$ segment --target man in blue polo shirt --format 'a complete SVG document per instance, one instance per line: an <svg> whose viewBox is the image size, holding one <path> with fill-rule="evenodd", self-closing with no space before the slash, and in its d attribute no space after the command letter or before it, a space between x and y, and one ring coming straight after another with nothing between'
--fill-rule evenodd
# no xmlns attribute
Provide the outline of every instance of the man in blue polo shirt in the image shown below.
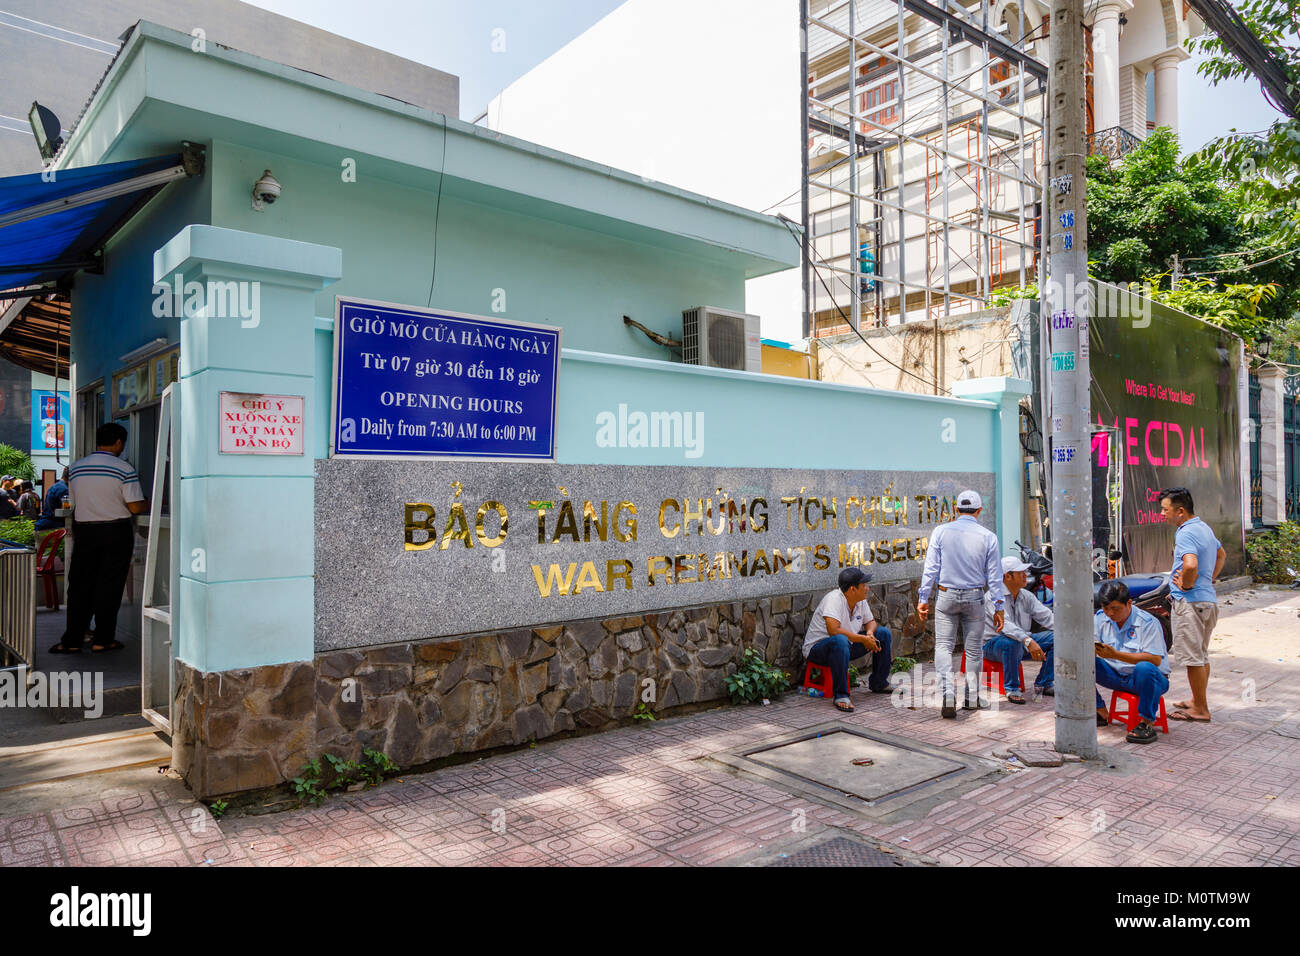
<svg viewBox="0 0 1300 956"><path fill-rule="evenodd" d="M1158 738L1154 725L1161 697L1169 689L1169 667L1162 627L1152 615L1132 605L1129 589L1122 581L1112 579L1104 582L1098 593L1103 608L1094 615L1095 675L1098 686L1135 695L1138 700L1139 724L1125 737L1129 743L1150 744ZM1104 727L1109 721L1108 711L1101 695L1097 693L1097 724Z"/></svg>
<svg viewBox="0 0 1300 956"><path fill-rule="evenodd" d="M1212 634L1218 618L1217 596L1214 585L1226 561L1226 552L1208 525L1194 514L1192 496L1186 487L1173 487L1160 492L1162 513L1169 524L1175 527L1174 559L1170 586L1172 602L1171 624L1173 663L1186 666L1191 699L1177 702L1169 719L1209 723L1211 718L1207 697L1207 688L1210 671L1208 652Z"/></svg>

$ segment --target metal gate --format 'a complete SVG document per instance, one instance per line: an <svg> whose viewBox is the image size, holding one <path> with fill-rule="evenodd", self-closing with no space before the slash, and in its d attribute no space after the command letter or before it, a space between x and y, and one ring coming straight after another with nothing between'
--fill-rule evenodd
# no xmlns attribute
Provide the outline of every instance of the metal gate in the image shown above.
<svg viewBox="0 0 1300 956"><path fill-rule="evenodd" d="M36 553L31 549L13 542L0 541L0 667L12 666L15 660L29 668L33 666L35 654Z"/></svg>
<svg viewBox="0 0 1300 956"><path fill-rule="evenodd" d="M166 734L171 734L170 708L174 692L174 668L178 587L179 530L177 523L180 511L179 438L180 413L178 385L170 384L163 392L159 415L142 603L141 667L142 715ZM164 498L169 502L168 515L162 514Z"/></svg>
<svg viewBox="0 0 1300 956"><path fill-rule="evenodd" d="M1286 378L1284 382L1284 391L1283 438L1285 450L1285 496L1287 521L1300 521L1300 373Z"/></svg>
<svg viewBox="0 0 1300 956"><path fill-rule="evenodd" d="M1250 518L1253 529L1262 527L1262 473L1260 455L1261 399L1261 386L1258 376L1252 372L1249 376L1248 392L1249 396L1248 410L1250 422L1249 434Z"/></svg>

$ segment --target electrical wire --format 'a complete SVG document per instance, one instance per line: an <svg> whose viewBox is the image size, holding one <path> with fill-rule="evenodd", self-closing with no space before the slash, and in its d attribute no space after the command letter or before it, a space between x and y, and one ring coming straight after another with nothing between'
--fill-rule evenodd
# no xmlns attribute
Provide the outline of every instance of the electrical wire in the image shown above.
<svg viewBox="0 0 1300 956"><path fill-rule="evenodd" d="M1272 263L1300 251L1299 247L1284 251L1276 256L1248 265L1244 265L1200 272L1193 272L1187 273L1187 277L1200 276L1212 276L1247 271Z"/></svg>
<svg viewBox="0 0 1300 956"><path fill-rule="evenodd" d="M928 387L950 394L947 389L940 389L937 381L928 380L895 363L873 346L870 342L852 322L839 304L816 264L810 255L807 263L812 269L837 310L846 323L872 352L889 365L923 383ZM794 224L784 216L776 217L785 224L792 237L803 251L805 245L803 238L791 228ZM905 296L905 290L899 293Z"/></svg>
<svg viewBox="0 0 1300 956"><path fill-rule="evenodd" d="M441 195L445 174L447 141L448 133L446 116L444 114L443 119L442 155L440 165L439 176L435 206L435 218L433 230L433 256L430 287L426 307L431 307L436 275L438 244L438 231L440 219Z"/></svg>

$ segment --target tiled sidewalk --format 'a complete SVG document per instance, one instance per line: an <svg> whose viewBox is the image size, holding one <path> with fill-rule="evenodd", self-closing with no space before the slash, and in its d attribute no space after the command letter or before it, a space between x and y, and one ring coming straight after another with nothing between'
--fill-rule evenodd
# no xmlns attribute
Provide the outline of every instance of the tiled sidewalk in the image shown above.
<svg viewBox="0 0 1300 956"><path fill-rule="evenodd" d="M826 701L791 696L770 707L731 707L551 744L390 782L374 791L331 797L321 808L215 822L201 805L178 801L161 790L104 794L102 801L46 813L0 819L0 865L705 865L731 861L839 827L951 865L1300 865L1300 688L1295 679L1300 630L1300 594L1259 592L1228 597L1215 641L1211 693L1213 724L1171 724L1172 733L1143 748L1124 743L1122 728L1099 729L1100 743L1126 754L1118 770L1092 763L1010 772L930 810L924 818L883 825L727 772L707 756L833 720L838 716ZM985 756L1017 741L1053 739L1051 699L941 721L936 711L895 708L888 697L856 692L857 711L843 722ZM1176 672L1167 702L1182 698L1186 680ZM799 817L806 821L806 833L793 832Z"/></svg>

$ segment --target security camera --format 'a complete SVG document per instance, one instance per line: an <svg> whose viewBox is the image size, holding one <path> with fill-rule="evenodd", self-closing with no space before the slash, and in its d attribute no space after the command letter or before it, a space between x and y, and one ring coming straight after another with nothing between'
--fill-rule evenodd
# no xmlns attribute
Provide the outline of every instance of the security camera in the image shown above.
<svg viewBox="0 0 1300 956"><path fill-rule="evenodd" d="M261 211L264 205L272 204L281 196L282 186L271 174L271 170L267 169L262 176L255 184L252 191L252 209Z"/></svg>

